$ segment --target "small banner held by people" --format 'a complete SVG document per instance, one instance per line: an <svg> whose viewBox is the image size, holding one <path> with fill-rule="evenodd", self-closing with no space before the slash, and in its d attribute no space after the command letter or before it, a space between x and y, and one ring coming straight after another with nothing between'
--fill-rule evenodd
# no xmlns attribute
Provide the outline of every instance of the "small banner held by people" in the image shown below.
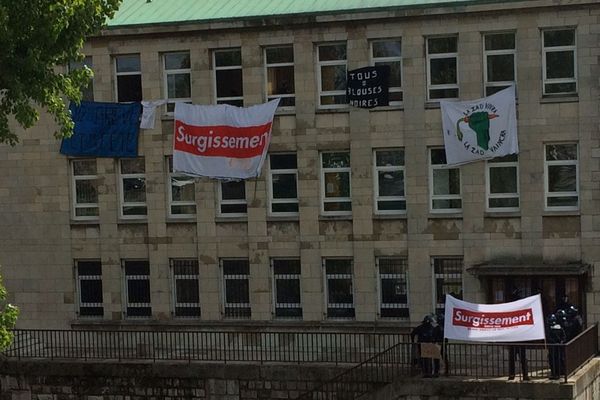
<svg viewBox="0 0 600 400"><path fill-rule="evenodd" d="M78 105L72 102L69 107L74 125L73 136L63 139L60 149L61 154L69 156L114 157L136 157L138 153L138 144L139 122L141 108L139 103L129 103L125 104L96 102L82 102Z"/></svg>
<svg viewBox="0 0 600 400"><path fill-rule="evenodd" d="M380 106L389 106L389 83L390 67L386 65L360 68L347 72L347 93L348 103L352 106L360 108L372 108Z"/></svg>
<svg viewBox="0 0 600 400"><path fill-rule="evenodd" d="M444 328L444 338L465 341L494 342L515 342L545 339L544 321L540 294L512 302L497 304L481 304L471 303L456 299L450 295L446 295Z"/></svg>
<svg viewBox="0 0 600 400"><path fill-rule="evenodd" d="M515 88L512 86L489 96L478 100L462 102L450 101L440 101L447 165L452 166L519 153L517 130Z"/></svg>
<svg viewBox="0 0 600 400"><path fill-rule="evenodd" d="M229 105L213 105L207 106L176 103L174 113L175 122L174 129L173 168L175 172L182 172L189 175L228 179L245 179L258 176L265 158L271 137L271 129L275 111L279 102L279 98L267 103L246 108L236 107Z"/></svg>

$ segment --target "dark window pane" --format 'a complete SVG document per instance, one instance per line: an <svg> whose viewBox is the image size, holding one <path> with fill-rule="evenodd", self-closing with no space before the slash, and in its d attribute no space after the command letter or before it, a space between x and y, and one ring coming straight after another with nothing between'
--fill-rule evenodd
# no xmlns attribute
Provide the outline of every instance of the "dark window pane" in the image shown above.
<svg viewBox="0 0 600 400"><path fill-rule="evenodd" d="M396 303L405 304L407 300L406 289L406 284L402 279L398 278L387 278L381 280L381 299L382 303Z"/></svg>
<svg viewBox="0 0 600 400"><path fill-rule="evenodd" d="M576 178L577 174L577 167L574 165L554 165L552 166L548 166L548 190L551 192L573 192L577 191L577 182Z"/></svg>
<svg viewBox="0 0 600 400"><path fill-rule="evenodd" d="M549 207L576 207L578 204L578 197L576 196L567 196L563 197L549 197L547 202Z"/></svg>
<svg viewBox="0 0 600 400"><path fill-rule="evenodd" d="M300 274L301 268L300 260L294 259L292 260L288 259L284 260L280 259L274 259L273 262L274 274Z"/></svg>
<svg viewBox="0 0 600 400"><path fill-rule="evenodd" d="M430 82L432 85L455 84L457 83L457 61L455 57L450 58L446 58L434 59L430 60Z"/></svg>
<svg viewBox="0 0 600 400"><path fill-rule="evenodd" d="M96 175L97 171L96 164L96 160L73 160L73 173L75 176L86 175Z"/></svg>
<svg viewBox="0 0 600 400"><path fill-rule="evenodd" d="M81 297L80 295L81 303L103 303L102 280L94 280L86 279L80 281Z"/></svg>
<svg viewBox="0 0 600 400"><path fill-rule="evenodd" d="M176 279L176 301L179 303L199 303L199 283L197 279Z"/></svg>
<svg viewBox="0 0 600 400"><path fill-rule="evenodd" d="M144 158L134 158L132 159L123 159L120 161L121 169L121 173L124 174L145 173L145 167Z"/></svg>
<svg viewBox="0 0 600 400"><path fill-rule="evenodd" d="M277 303L300 303L300 281L297 279L276 279L276 299Z"/></svg>
<svg viewBox="0 0 600 400"><path fill-rule="evenodd" d="M239 99L241 100L219 100L218 99L217 104L227 104L233 106L239 107L243 107L243 99Z"/></svg>
<svg viewBox="0 0 600 400"><path fill-rule="evenodd" d="M577 144L559 144L555 145L546 145L546 160L550 161L561 160L577 160L578 154Z"/></svg>
<svg viewBox="0 0 600 400"><path fill-rule="evenodd" d="M274 174L272 178L273 184L272 190L272 194L274 199L284 199L297 198L296 175L294 174Z"/></svg>
<svg viewBox="0 0 600 400"><path fill-rule="evenodd" d="M404 166L404 150L380 150L376 152L376 166Z"/></svg>
<svg viewBox="0 0 600 400"><path fill-rule="evenodd" d="M189 69L191 64L190 61L190 53L169 53L165 55L165 69L169 70L178 69Z"/></svg>
<svg viewBox="0 0 600 400"><path fill-rule="evenodd" d="M489 169L490 183L490 193L515 193L518 191L517 184L517 167L494 167Z"/></svg>
<svg viewBox="0 0 600 400"><path fill-rule="evenodd" d="M146 202L146 195L145 178L123 178L123 189L124 191L123 196L125 202Z"/></svg>
<svg viewBox="0 0 600 400"><path fill-rule="evenodd" d="M375 65L378 66L386 66L386 65L390 67L389 86L392 87L402 87L402 73L401 62L389 61L387 62L376 62Z"/></svg>
<svg viewBox="0 0 600 400"><path fill-rule="evenodd" d="M128 303L150 303L150 283L148 279L130 279L127 281L128 295Z"/></svg>
<svg viewBox="0 0 600 400"><path fill-rule="evenodd" d="M459 209L463 206L460 199L451 199L449 200L433 200L432 205L434 210L435 209Z"/></svg>
<svg viewBox="0 0 600 400"><path fill-rule="evenodd" d="M123 55L115 57L116 61L116 67L117 73L128 72L137 72L141 71L140 60L140 56L135 54L133 55Z"/></svg>
<svg viewBox="0 0 600 400"><path fill-rule="evenodd" d="M286 318L302 318L302 309L298 307L289 307L291 308L283 307L277 307L275 310L275 314L277 317Z"/></svg>
<svg viewBox="0 0 600 400"><path fill-rule="evenodd" d="M79 315L82 316L103 316L104 311L103 307L80 307L79 311Z"/></svg>
<svg viewBox="0 0 600 400"><path fill-rule="evenodd" d="M437 169L433 170L433 195L456 195L460 194L460 170L456 168L450 169Z"/></svg>
<svg viewBox="0 0 600 400"><path fill-rule="evenodd" d="M346 65L331 65L329 66L321 66L321 91L346 91Z"/></svg>
<svg viewBox="0 0 600 400"><path fill-rule="evenodd" d="M101 265L100 261L78 261L77 264L78 276L102 275Z"/></svg>
<svg viewBox="0 0 600 400"><path fill-rule="evenodd" d="M352 304L353 300L352 285L352 279L334 279L328 278L328 303L333 304Z"/></svg>
<svg viewBox="0 0 600 400"><path fill-rule="evenodd" d="M378 174L379 180L379 196L404 196L404 175L403 171L391 171L381 172L381 170Z"/></svg>
<svg viewBox="0 0 600 400"><path fill-rule="evenodd" d="M486 96L490 96L500 91L509 87L509 85L506 85L502 86L490 86L486 87Z"/></svg>
<svg viewBox="0 0 600 400"><path fill-rule="evenodd" d="M347 172L343 172L339 173L335 172L329 172L324 174L325 186L325 197L329 198L344 197L350 197L350 174Z"/></svg>
<svg viewBox="0 0 600 400"><path fill-rule="evenodd" d="M234 279L228 278L225 283L225 295L227 303L249 303L249 288L247 279Z"/></svg>
<svg viewBox="0 0 600 400"><path fill-rule="evenodd" d="M221 213L224 214L243 214L247 213L247 205L245 204L222 204L221 207Z"/></svg>
<svg viewBox="0 0 600 400"><path fill-rule="evenodd" d="M322 153L323 168L335 168L350 167L350 152L338 152L336 153Z"/></svg>
<svg viewBox="0 0 600 400"><path fill-rule="evenodd" d="M345 60L346 60L346 44L336 44L334 45L322 45L318 47L319 62L320 61Z"/></svg>
<svg viewBox="0 0 600 400"><path fill-rule="evenodd" d="M98 207L77 207L75 210L75 216L78 217L99 216L99 212Z"/></svg>
<svg viewBox="0 0 600 400"><path fill-rule="evenodd" d="M118 102L138 102L142 100L142 96L141 75L126 75L122 76L117 76L117 82Z"/></svg>
<svg viewBox="0 0 600 400"><path fill-rule="evenodd" d="M296 213L300 210L299 209L298 203L276 203L272 204L272 212L275 213Z"/></svg>
<svg viewBox="0 0 600 400"><path fill-rule="evenodd" d="M405 319L409 318L409 309L407 308L382 308L381 311L381 317L386 318L401 318Z"/></svg>
<svg viewBox="0 0 600 400"><path fill-rule="evenodd" d="M487 57L487 71L488 75L487 77L489 82L506 81L514 81L514 57L511 53L511 55L492 55Z"/></svg>
<svg viewBox="0 0 600 400"><path fill-rule="evenodd" d="M215 64L217 67L228 66L241 66L241 51L238 49L232 49L234 50L216 51L215 54Z"/></svg>
<svg viewBox="0 0 600 400"><path fill-rule="evenodd" d="M489 199L489 207L492 208L518 208L519 206L519 198L514 197L516 198L495 198Z"/></svg>
<svg viewBox="0 0 600 400"><path fill-rule="evenodd" d="M546 53L546 76L548 79L575 78L574 59L574 51L558 51L556 52L552 52Z"/></svg>
<svg viewBox="0 0 600 400"><path fill-rule="evenodd" d="M575 44L575 31L571 29L566 30L553 30L544 32L544 47L570 46Z"/></svg>
<svg viewBox="0 0 600 400"><path fill-rule="evenodd" d="M515 33L499 33L497 34L489 34L485 35L485 50L498 50L515 49Z"/></svg>
<svg viewBox="0 0 600 400"><path fill-rule="evenodd" d="M294 66L282 66L280 67L270 67L267 71L267 94L270 96L275 95L294 94L295 90L294 83Z"/></svg>
<svg viewBox="0 0 600 400"><path fill-rule="evenodd" d="M196 213L196 209L195 205L188 205L186 206L171 206L171 214L176 215L185 215L194 214Z"/></svg>
<svg viewBox="0 0 600 400"><path fill-rule="evenodd" d="M430 152L431 160L431 164L434 165L444 165L447 163L446 158L446 154L444 149L431 149L431 154Z"/></svg>
<svg viewBox="0 0 600 400"><path fill-rule="evenodd" d="M200 317L201 313L201 311L200 307L176 307L175 310L175 315L178 317Z"/></svg>
<svg viewBox="0 0 600 400"><path fill-rule="evenodd" d="M294 62L293 46L285 46L287 47L281 47L267 48L265 49L267 64L284 63Z"/></svg>
<svg viewBox="0 0 600 400"><path fill-rule="evenodd" d="M341 211L351 211L351 202L349 201L340 201L338 202L326 202L324 205L324 211L328 212Z"/></svg>
<svg viewBox="0 0 600 400"><path fill-rule="evenodd" d="M123 209L123 214L124 216L137 215L137 216L142 215L147 215L147 207L143 206L124 206Z"/></svg>
<svg viewBox="0 0 600 400"><path fill-rule="evenodd" d="M577 89L576 87L576 83L572 82L574 83L563 83L549 84L545 84L545 93L548 94L575 93Z"/></svg>
<svg viewBox="0 0 600 400"><path fill-rule="evenodd" d="M97 180L76 180L75 186L76 196L76 203L98 203Z"/></svg>
<svg viewBox="0 0 600 400"><path fill-rule="evenodd" d="M435 89L429 91L429 95L430 99L435 100L435 99L454 98L458 98L459 96L459 89Z"/></svg>
<svg viewBox="0 0 600 400"><path fill-rule="evenodd" d="M241 259L239 260L223 260L222 264L223 266L223 271L225 275L245 275L249 274L249 264L248 260Z"/></svg>
<svg viewBox="0 0 600 400"><path fill-rule="evenodd" d="M401 50L401 40L393 40L388 41L377 41L372 43L373 53L373 58L386 57L399 57L402 55Z"/></svg>
<svg viewBox="0 0 600 400"><path fill-rule="evenodd" d="M191 91L190 74L169 74L167 78L168 98L187 98L191 97Z"/></svg>
<svg viewBox="0 0 600 400"><path fill-rule="evenodd" d="M198 275L199 271L198 262L197 260L173 260L173 270L175 275Z"/></svg>
<svg viewBox="0 0 600 400"><path fill-rule="evenodd" d="M325 263L326 267L326 275L335 274L352 274L352 261L345 259L327 259Z"/></svg>
<svg viewBox="0 0 600 400"><path fill-rule="evenodd" d="M378 201L377 203L377 207L379 211L392 211L405 210L406 208L406 202L402 200L397 200L399 201Z"/></svg>
<svg viewBox="0 0 600 400"><path fill-rule="evenodd" d="M296 154L270 154L270 166L271 170L282 169L297 169L297 159Z"/></svg>
<svg viewBox="0 0 600 400"><path fill-rule="evenodd" d="M245 181L231 181L229 182L221 182L221 191L223 200L245 200Z"/></svg>
<svg viewBox="0 0 600 400"><path fill-rule="evenodd" d="M126 275L149 275L149 265L148 261L137 261L133 260L125 262L125 271Z"/></svg>
<svg viewBox="0 0 600 400"><path fill-rule="evenodd" d="M239 97L243 95L242 69L235 69L233 70L220 70L216 71L217 97Z"/></svg>
<svg viewBox="0 0 600 400"><path fill-rule="evenodd" d="M449 53L453 53L457 52L457 37L442 37L438 38L428 38L428 53L431 54Z"/></svg>

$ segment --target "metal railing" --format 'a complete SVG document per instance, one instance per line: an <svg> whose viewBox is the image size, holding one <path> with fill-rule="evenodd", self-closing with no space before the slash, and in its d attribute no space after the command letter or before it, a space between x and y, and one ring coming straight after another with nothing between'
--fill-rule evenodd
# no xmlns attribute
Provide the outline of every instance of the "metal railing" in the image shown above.
<svg viewBox="0 0 600 400"><path fill-rule="evenodd" d="M353 332L251 332L229 331L148 331L48 330L14 329L14 343L3 352L6 357L27 358L101 360L201 361L227 362L263 362L357 364L391 347L397 343L410 341L409 335L401 333Z"/></svg>
<svg viewBox="0 0 600 400"><path fill-rule="evenodd" d="M522 367L525 365L529 379L539 379L550 378L553 374L550 368L550 355L560 355L555 359L558 375L565 381L588 361L598 354L598 325L595 324L566 344L522 343L446 343L442 351L441 372L448 376L476 378L508 378L523 374ZM392 383L395 379L421 373L414 357L416 344L400 343L368 359L328 381L300 395L299 399L308 400L338 400L355 399L380 387ZM433 361L432 359L429 372L433 371ZM522 365L520 358L522 354L525 361Z"/></svg>

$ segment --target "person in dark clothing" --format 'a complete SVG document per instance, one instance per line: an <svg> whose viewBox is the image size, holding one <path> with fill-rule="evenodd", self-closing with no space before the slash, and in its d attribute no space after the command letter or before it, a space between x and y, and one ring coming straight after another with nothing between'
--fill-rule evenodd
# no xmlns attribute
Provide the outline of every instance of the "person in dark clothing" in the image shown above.
<svg viewBox="0 0 600 400"><path fill-rule="evenodd" d="M564 320L565 322L565 326L563 326L566 336L566 340L567 342L573 339L583 331L583 320L579 314L578 310L575 306L571 306L564 311L566 315Z"/></svg>
<svg viewBox="0 0 600 400"><path fill-rule="evenodd" d="M444 357L444 318L443 314L439 314L435 316L436 321L436 325L434 326L433 337L433 341L441 347L441 356ZM438 377L440 369L440 359L436 358L433 362L433 377Z"/></svg>
<svg viewBox="0 0 600 400"><path fill-rule="evenodd" d="M562 296L560 301L558 304L556 309L559 310L566 310L570 308L574 304L570 303L568 296L566 294Z"/></svg>
<svg viewBox="0 0 600 400"><path fill-rule="evenodd" d="M415 343L415 336L418 343L432 343L434 340L434 328L432 323L433 319L428 315L424 317L424 318L421 324L413 329L411 332L411 341ZM432 359L430 358L419 357L419 364L424 377L432 377Z"/></svg>
<svg viewBox="0 0 600 400"><path fill-rule="evenodd" d="M547 332L548 344L550 344L548 351L548 358L551 372L550 379L555 380L565 373L564 349L560 346L555 345L566 343L566 337L564 329L559 323L555 314L551 314L548 318L547 325Z"/></svg>
<svg viewBox="0 0 600 400"><path fill-rule="evenodd" d="M508 380L514 380L515 376L515 365L516 357L518 356L520 362L522 374L522 381L529 381L527 361L526 354L526 350L525 346L521 345L508 345L509 359L509 375ZM515 301L520 299L523 297L520 290L516 287L512 292L510 301Z"/></svg>

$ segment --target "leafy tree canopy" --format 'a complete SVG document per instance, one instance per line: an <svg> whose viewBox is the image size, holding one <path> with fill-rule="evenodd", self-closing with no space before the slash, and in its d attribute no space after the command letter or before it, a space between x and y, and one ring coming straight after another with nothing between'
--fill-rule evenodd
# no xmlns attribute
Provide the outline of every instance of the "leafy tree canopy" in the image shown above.
<svg viewBox="0 0 600 400"><path fill-rule="evenodd" d="M0 143L16 144L18 140L16 133L9 128L9 121L13 119L24 128L30 128L39 120L39 114L36 105L47 110L54 118L58 126L56 137L67 137L72 134L73 126L65 99L77 102L81 101L81 91L89 82L93 73L87 68L60 74L55 67L68 64L68 62L83 60L83 55L80 51L84 43L85 38L98 32L108 19L112 17L120 4L121 0L0 0Z"/></svg>
<svg viewBox="0 0 600 400"><path fill-rule="evenodd" d="M5 303L7 294L5 287L3 285L0 277L0 352L11 344L13 336L10 329L14 327L19 313L18 309L10 304Z"/></svg>

